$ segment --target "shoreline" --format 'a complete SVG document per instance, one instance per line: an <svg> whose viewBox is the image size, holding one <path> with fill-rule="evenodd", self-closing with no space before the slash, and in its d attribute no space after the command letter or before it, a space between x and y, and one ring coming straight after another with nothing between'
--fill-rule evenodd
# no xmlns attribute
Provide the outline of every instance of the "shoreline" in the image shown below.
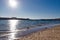
<svg viewBox="0 0 60 40"><path fill-rule="evenodd" d="M53 35L60 35L60 32L58 32L59 34L54 34L54 31L55 31L55 33L57 33L57 31L55 31L57 29L58 31L60 31L60 24L50 25L52 28L44 28L44 29L40 30L41 28L37 27L36 28L33 28L29 30L29 29L24 33L24 32L22 32L22 36L21 37L19 36L15 38L14 38L15 40L38 40L39 39L39 40L43 40L43 38L45 38L45 37L48 38L48 37L52 38L51 36L52 36L52 33L53 33ZM28 34L24 35L23 34L25 34L25 33L28 32ZM56 38L59 38L60 36ZM55 36L53 36L55 38ZM49 38L48 40L50 40ZM19 35L20 35L20 32ZM45 36L48 36L48 37ZM48 26L46 25L48 27ZM44 35L46 35L44 36ZM35 38L35 37L37 37ZM44 37L42 38L42 37ZM58 29L59 29L59 30ZM31 31L31 32L30 32ZM48 35L47 35L48 34ZM44 39L45 40L45 39ZM60 39L59 40L60 40Z"/></svg>
<svg viewBox="0 0 60 40"><path fill-rule="evenodd" d="M60 40L60 35L59 37L60 33L60 25L58 25L52 28L39 31L35 32L32 33L25 36L21 37L18 39L16 40L56 40L54 39L59 40Z"/></svg>

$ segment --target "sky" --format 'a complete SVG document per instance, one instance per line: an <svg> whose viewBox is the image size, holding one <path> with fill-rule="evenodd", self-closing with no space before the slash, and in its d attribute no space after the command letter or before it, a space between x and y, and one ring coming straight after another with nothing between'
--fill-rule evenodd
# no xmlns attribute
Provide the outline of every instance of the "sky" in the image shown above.
<svg viewBox="0 0 60 40"><path fill-rule="evenodd" d="M19 18L31 18L31 19L47 19L47 18L60 18L60 0L17 0L15 2L12 2L9 4L9 0L0 0L0 17L19 17ZM18 4L15 4L15 2ZM14 4L15 4L15 5Z"/></svg>

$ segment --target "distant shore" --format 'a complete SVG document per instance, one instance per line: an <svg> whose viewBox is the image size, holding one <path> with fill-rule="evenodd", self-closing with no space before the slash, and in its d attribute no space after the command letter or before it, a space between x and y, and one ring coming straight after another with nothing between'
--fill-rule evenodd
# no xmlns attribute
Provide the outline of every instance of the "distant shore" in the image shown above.
<svg viewBox="0 0 60 40"><path fill-rule="evenodd" d="M60 18L56 18L52 19L53 18L49 19L33 19L27 18L23 18L11 17L0 17L0 20L14 20L12 19L17 20L31 20L40 21L41 20L46 21L50 20L51 21L56 21L56 20L60 21Z"/></svg>

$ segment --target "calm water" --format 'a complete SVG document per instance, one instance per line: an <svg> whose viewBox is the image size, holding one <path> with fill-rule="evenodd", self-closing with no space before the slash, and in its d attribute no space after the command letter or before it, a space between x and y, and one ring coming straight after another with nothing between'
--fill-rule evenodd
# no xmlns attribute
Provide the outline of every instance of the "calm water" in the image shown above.
<svg viewBox="0 0 60 40"><path fill-rule="evenodd" d="M23 32L24 31L29 30L25 28L27 28L27 27L31 28L37 26L44 26L42 24L48 25L49 24L60 24L60 21L48 21L50 20L46 21L41 21L43 20L38 21L28 20L0 20L0 40L14 40L14 39L19 37L18 33L19 34L21 35Z"/></svg>

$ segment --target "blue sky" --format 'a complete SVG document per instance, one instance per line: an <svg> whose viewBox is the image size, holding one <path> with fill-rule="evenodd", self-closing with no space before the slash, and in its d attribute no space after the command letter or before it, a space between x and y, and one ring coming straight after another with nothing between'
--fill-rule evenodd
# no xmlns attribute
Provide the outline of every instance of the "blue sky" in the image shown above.
<svg viewBox="0 0 60 40"><path fill-rule="evenodd" d="M40 19L41 19L45 18L43 19L48 18L60 18L60 0L18 0L18 2L17 0L18 4L17 8L13 9L13 8L8 7L8 0L0 0L0 16L7 17L14 17L27 18Z"/></svg>

